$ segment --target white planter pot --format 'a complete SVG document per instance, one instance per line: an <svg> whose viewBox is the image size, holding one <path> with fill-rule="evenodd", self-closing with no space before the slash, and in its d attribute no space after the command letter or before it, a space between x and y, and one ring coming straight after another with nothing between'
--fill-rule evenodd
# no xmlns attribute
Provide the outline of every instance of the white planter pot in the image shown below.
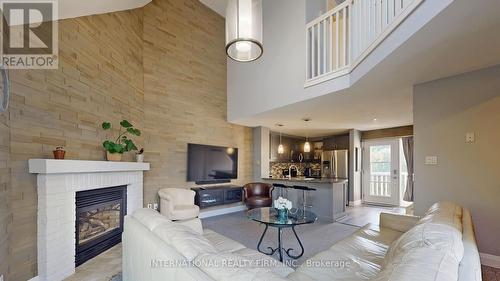
<svg viewBox="0 0 500 281"><path fill-rule="evenodd" d="M144 154L136 154L136 162L144 162Z"/></svg>

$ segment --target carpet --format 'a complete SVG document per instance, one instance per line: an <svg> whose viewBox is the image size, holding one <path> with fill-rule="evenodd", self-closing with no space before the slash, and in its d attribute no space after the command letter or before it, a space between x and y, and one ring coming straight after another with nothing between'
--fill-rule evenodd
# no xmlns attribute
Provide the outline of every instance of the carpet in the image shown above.
<svg viewBox="0 0 500 281"><path fill-rule="evenodd" d="M359 227L351 225L339 223L329 223L315 222L314 224L304 225L295 227L305 249L304 254L300 259L298 259L296 265L300 265L304 261L318 253L327 249L337 242L345 238L355 232ZM204 229L210 229L236 241L241 243L251 249L256 249L261 235L264 230L265 226L256 222L247 219L245 212L238 212L230 214L204 219L202 221ZM293 248L299 250L300 247L291 229L285 229L283 233L283 245L287 248ZM262 244L263 249L269 246L276 248L277 238L277 229L269 227ZM122 281L122 274L120 273L111 278L109 281ZM278 259L277 253L275 253L274 258ZM291 252L295 254L298 252Z"/></svg>
<svg viewBox="0 0 500 281"><path fill-rule="evenodd" d="M317 253L327 249L337 242L343 239L353 233L359 228L355 226L338 223L328 223L316 222L313 224L298 226L296 228L297 233L305 249L304 255L296 263L300 264ZM247 247L252 249L256 249L260 237L265 228L264 225L247 219L244 211L231 214L203 219L202 221L204 229L210 229L236 241L241 243ZM285 229L283 232L283 244L285 248L293 248L299 250L301 249L291 229ZM268 248L266 246L276 247L277 241L277 231L274 227L269 227L260 249ZM278 258L276 252L273 258Z"/></svg>

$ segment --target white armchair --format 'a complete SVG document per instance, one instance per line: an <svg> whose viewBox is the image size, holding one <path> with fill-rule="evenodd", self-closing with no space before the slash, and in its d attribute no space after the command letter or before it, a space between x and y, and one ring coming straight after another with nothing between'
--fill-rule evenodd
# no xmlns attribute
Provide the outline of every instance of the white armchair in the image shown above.
<svg viewBox="0 0 500 281"><path fill-rule="evenodd" d="M185 220L194 218L198 217L199 213L199 207L196 205L194 203L195 192L191 190L186 189L170 188L161 189L158 193L160 198L160 210L161 214L165 216L171 220Z"/></svg>

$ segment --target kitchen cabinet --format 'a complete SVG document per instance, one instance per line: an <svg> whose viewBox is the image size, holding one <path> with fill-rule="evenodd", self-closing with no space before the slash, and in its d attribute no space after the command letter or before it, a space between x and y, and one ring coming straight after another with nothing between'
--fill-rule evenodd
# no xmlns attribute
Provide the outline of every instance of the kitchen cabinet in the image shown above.
<svg viewBox="0 0 500 281"><path fill-rule="evenodd" d="M297 185L310 187L316 189L313 191L308 191L308 203L311 207L311 209L318 217L319 221L324 222L333 222L345 216L346 212L346 188L348 185L348 180L322 179L308 181L297 179L262 179L270 184L277 183L287 185ZM293 189L289 189L287 192L287 199L291 201L293 206L296 206L300 207L302 203L302 191ZM278 194L276 191L274 194L274 200Z"/></svg>
<svg viewBox="0 0 500 281"><path fill-rule="evenodd" d="M280 138L279 134L271 133L270 136L270 147L269 149L270 161L279 162L288 162L295 158L293 157L298 157L297 150L299 145L296 143L296 139L284 136L281 137L281 143L285 151L281 154L278 153L278 149L280 142Z"/></svg>
<svg viewBox="0 0 500 281"><path fill-rule="evenodd" d="M336 136L336 142L337 150L348 150L350 147L350 139L348 134L344 135Z"/></svg>
<svg viewBox="0 0 500 281"><path fill-rule="evenodd" d="M280 143L280 138L279 134L275 133L270 134L269 160L273 162L292 162L296 163L300 162L300 156L302 153L302 162L318 162L321 160L319 159L314 160L314 150L308 153L303 152L304 148L305 139L285 136L282 136L281 143L284 148L284 152L281 154L278 153L278 147ZM312 145L312 149L314 149L314 145Z"/></svg>
<svg viewBox="0 0 500 281"><path fill-rule="evenodd" d="M350 135L346 134L344 135L340 135L328 137L323 140L323 150L344 150L349 149L349 136Z"/></svg>
<svg viewBox="0 0 500 281"><path fill-rule="evenodd" d="M274 162L279 160L278 148L279 144L279 135L278 135L271 133L269 136L270 139L269 144L269 160Z"/></svg>

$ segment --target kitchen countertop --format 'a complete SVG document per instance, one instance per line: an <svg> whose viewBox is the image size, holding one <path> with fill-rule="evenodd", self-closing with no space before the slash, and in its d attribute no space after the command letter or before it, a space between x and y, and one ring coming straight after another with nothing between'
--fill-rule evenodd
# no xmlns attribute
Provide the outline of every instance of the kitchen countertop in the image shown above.
<svg viewBox="0 0 500 281"><path fill-rule="evenodd" d="M263 178L263 180L274 181L288 181L292 182L309 183L343 183L348 182L348 179L338 178L330 178L312 179L308 179L299 177L297 178Z"/></svg>

